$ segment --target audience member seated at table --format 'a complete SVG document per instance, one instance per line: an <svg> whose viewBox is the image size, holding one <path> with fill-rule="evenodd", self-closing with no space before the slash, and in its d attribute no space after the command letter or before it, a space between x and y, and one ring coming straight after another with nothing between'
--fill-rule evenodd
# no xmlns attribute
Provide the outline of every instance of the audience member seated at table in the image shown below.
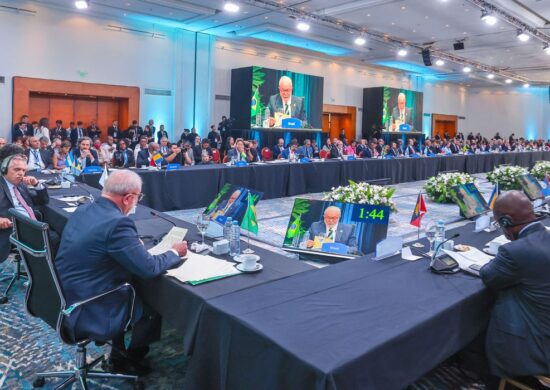
<svg viewBox="0 0 550 390"><path fill-rule="evenodd" d="M320 149L318 145L316 140L314 138L311 142L311 145L313 153L313 157L315 158L319 158Z"/></svg>
<svg viewBox="0 0 550 390"><path fill-rule="evenodd" d="M67 168L67 158L71 148L71 144L70 141L63 141L60 147L54 149L54 153L52 157L52 165L53 169L60 170Z"/></svg>
<svg viewBox="0 0 550 390"><path fill-rule="evenodd" d="M101 131L97 125L95 120L91 120L90 124L87 129L87 133L89 137L93 140L100 137Z"/></svg>
<svg viewBox="0 0 550 390"><path fill-rule="evenodd" d="M24 115L20 117L20 122L19 122L15 124L14 125L12 129L12 142L15 143L18 139L23 137L26 136L30 136L35 135L30 133L31 126L29 122L29 118L28 115Z"/></svg>
<svg viewBox="0 0 550 390"><path fill-rule="evenodd" d="M354 230L355 230L355 226L350 224L340 224L341 210L335 206L328 206L323 213L323 221L313 222L309 229L309 236L311 239L306 242L307 248L315 248L315 237L323 237L326 242L330 242L341 243L348 246L348 253L357 253L357 241Z"/></svg>
<svg viewBox="0 0 550 390"><path fill-rule="evenodd" d="M25 176L27 169L27 157L23 154L23 150L19 147L15 145L7 145L0 150L0 162L2 165L2 178L0 181L0 264L7 258L10 251L11 245L9 241L9 236L12 232L12 222L8 212L9 208L13 208L32 219L37 220L33 208L48 203L49 199L47 189L40 184L36 178L31 176ZM27 186L35 186L35 189L31 191Z"/></svg>
<svg viewBox="0 0 550 390"><path fill-rule="evenodd" d="M114 171L106 181L100 198L94 202L80 207L70 216L65 228L55 263L68 305L108 291L125 283L132 283L132 279L136 276L140 278L153 278L172 268L179 266L187 252L187 242L176 243L165 253L154 256L149 254L139 238L135 224L128 216L134 213L138 202L141 198L142 182L138 175L128 170ZM148 352L150 343L156 340L160 331L158 317L147 313L138 296L131 312L128 294L118 294L102 300L96 300L80 307L64 320L64 330L70 339L81 339L88 336L105 341L112 340L113 344L110 360L115 371L143 375L151 369L140 362ZM129 347L125 348L124 335L124 328L129 319L133 323L132 338ZM124 357L123 352L127 354L128 358Z"/></svg>
<svg viewBox="0 0 550 390"><path fill-rule="evenodd" d="M250 141L244 143L245 147L245 152L246 150L248 162L256 162L260 161L258 149L258 145L256 140L248 140Z"/></svg>
<svg viewBox="0 0 550 390"><path fill-rule="evenodd" d="M480 152L480 150L479 150L476 142L474 141L472 141L469 146L468 149L468 154L476 154Z"/></svg>
<svg viewBox="0 0 550 390"><path fill-rule="evenodd" d="M298 142L295 140L291 141L291 142L288 147L283 150L279 157L280 159L284 159L288 160L293 161L299 158L299 156L297 152L298 148Z"/></svg>
<svg viewBox="0 0 550 390"><path fill-rule="evenodd" d="M71 131L71 135L70 136L73 147L77 145L79 140L87 136L87 131L83 128L83 124L82 120L77 122L77 127Z"/></svg>
<svg viewBox="0 0 550 390"><path fill-rule="evenodd" d="M183 165L183 156L182 149L175 144L171 144L173 145L170 145L170 150L168 154L164 155L163 156L163 157L166 161L167 164L178 164Z"/></svg>
<svg viewBox="0 0 550 390"><path fill-rule="evenodd" d="M34 136L39 139L45 136L48 140L48 146L51 142L51 140L49 126L49 119L47 118L41 118L38 125L39 125L37 129L34 130Z"/></svg>
<svg viewBox="0 0 550 390"><path fill-rule="evenodd" d="M201 161L196 165L208 165L213 164L210 157L207 152L203 152L201 156Z"/></svg>
<svg viewBox="0 0 550 390"><path fill-rule="evenodd" d="M432 145L430 140L428 139L426 139L424 145L422 149L422 154L426 156L431 155L435 154L434 153L432 149Z"/></svg>
<svg viewBox="0 0 550 390"><path fill-rule="evenodd" d="M366 139L361 139L359 143L357 144L356 149L356 155L360 157L364 156L363 155L364 150L368 147Z"/></svg>
<svg viewBox="0 0 550 390"><path fill-rule="evenodd" d="M118 150L115 151L113 156L114 164L114 168L127 168L135 166L134 153L127 148L127 140L123 139L118 142Z"/></svg>
<svg viewBox="0 0 550 390"><path fill-rule="evenodd" d="M82 170L89 166L99 166L99 161L97 153L95 150L91 149L91 139L88 137L84 137L78 141L78 147L72 151L75 162L80 166Z"/></svg>
<svg viewBox="0 0 550 390"><path fill-rule="evenodd" d="M228 151L234 148L235 146L235 139L231 136L227 138L225 148L225 155L228 155Z"/></svg>
<svg viewBox="0 0 550 390"><path fill-rule="evenodd" d="M371 141L367 148L363 149L363 151L361 157L364 158L375 158L379 155L376 148L377 144L375 141Z"/></svg>
<svg viewBox="0 0 550 390"><path fill-rule="evenodd" d="M344 146L342 141L341 140L337 140L334 144L336 146L331 148L330 154L330 158L342 158L345 154Z"/></svg>
<svg viewBox="0 0 550 390"><path fill-rule="evenodd" d="M480 277L486 286L498 294L492 312L486 335L485 349L491 373L499 377L506 378L533 376L550 376L550 356L549 352L550 328L550 233L542 223L538 221L531 202L521 191L510 191L504 193L497 198L493 209L494 215L507 239L512 242L500 246L496 257L480 269Z"/></svg>
<svg viewBox="0 0 550 390"><path fill-rule="evenodd" d="M405 146L404 148L402 139L398 139L397 141L397 145L398 155L401 156L405 154Z"/></svg>
<svg viewBox="0 0 550 390"><path fill-rule="evenodd" d="M279 138L277 144L273 146L272 151L272 155L274 160L277 159L279 159L281 154L285 148L284 144L284 140L283 138Z"/></svg>
<svg viewBox="0 0 550 390"><path fill-rule="evenodd" d="M56 120L56 127L51 129L50 134L51 132L50 136L52 140L56 138L62 139L65 134L65 130L62 125L62 120Z"/></svg>
<svg viewBox="0 0 550 390"><path fill-rule="evenodd" d="M330 153L333 147L331 139L328 136L326 140L325 139L325 144L323 145L322 150L327 151L325 152Z"/></svg>
<svg viewBox="0 0 550 390"><path fill-rule="evenodd" d="M456 138L452 138L450 143L449 148L452 154L458 154L460 150L460 148L458 145Z"/></svg>
<svg viewBox="0 0 550 390"><path fill-rule="evenodd" d="M202 154L206 152L209 156L211 160L212 158L212 149L211 149L209 140L206 138L201 141L203 142L200 142L200 138L198 135L197 137L199 140L199 144L194 146L193 149L195 161L196 165L202 161Z"/></svg>
<svg viewBox="0 0 550 390"><path fill-rule="evenodd" d="M377 140L377 144L376 149L379 155L383 154L382 153L385 148L385 143L383 139L381 138Z"/></svg>
<svg viewBox="0 0 550 390"><path fill-rule="evenodd" d="M441 149L440 142L436 140L435 140L432 145L431 148L433 154L441 154Z"/></svg>
<svg viewBox="0 0 550 390"><path fill-rule="evenodd" d="M159 143L160 145L160 151L163 156L163 157L169 154L170 154L171 150L169 143L168 138L164 137L162 138L161 138Z"/></svg>
<svg viewBox="0 0 550 390"><path fill-rule="evenodd" d="M102 143L100 147L101 152L103 155L103 160L109 164L110 166L112 163L115 150L116 152L116 147L113 136L108 136L106 142Z"/></svg>
<svg viewBox="0 0 550 390"><path fill-rule="evenodd" d="M195 165L195 162L193 150L189 141L185 141L183 144L182 148L183 160L185 166L188 166Z"/></svg>
<svg viewBox="0 0 550 390"><path fill-rule="evenodd" d="M51 154L49 150L40 148L40 142L35 136L28 138L29 148L24 152L28 159L28 170L31 171L44 169L51 168L52 163L51 158Z"/></svg>
<svg viewBox="0 0 550 390"><path fill-rule="evenodd" d="M239 138L235 141L235 147L232 149L228 151L228 158L231 162L231 160L236 161L244 161L248 162L247 154L246 153L243 139Z"/></svg>
<svg viewBox="0 0 550 390"><path fill-rule="evenodd" d="M396 142L391 142L390 146L386 154L391 156L394 157L398 157L399 155L399 150L397 147L397 146Z"/></svg>
<svg viewBox="0 0 550 390"><path fill-rule="evenodd" d="M137 162L138 154L141 150L145 150L147 149L148 141L147 137L140 137L139 142L139 143L135 145L133 152L134 152L134 158Z"/></svg>
<svg viewBox="0 0 550 390"><path fill-rule="evenodd" d="M357 142L356 140L352 140L348 145L344 146L344 151L346 155L356 155Z"/></svg>
<svg viewBox="0 0 550 390"><path fill-rule="evenodd" d="M144 149L139 152L137 156L136 163L136 167L140 168L144 166L148 167L151 166L151 162L152 158L155 154L159 153L160 147L157 143L152 142ZM162 159L161 165L166 165L166 160Z"/></svg>
<svg viewBox="0 0 550 390"><path fill-rule="evenodd" d="M305 139L303 144L302 146L298 148L297 153L300 157L310 158L310 159L314 157L314 153L313 149L311 145L311 140L307 139Z"/></svg>
<svg viewBox="0 0 550 390"><path fill-rule="evenodd" d="M44 137L39 138L40 149L50 153L50 158L53 154L53 148L57 146L59 146L61 141L58 139L52 139L51 141L46 137L42 136Z"/></svg>

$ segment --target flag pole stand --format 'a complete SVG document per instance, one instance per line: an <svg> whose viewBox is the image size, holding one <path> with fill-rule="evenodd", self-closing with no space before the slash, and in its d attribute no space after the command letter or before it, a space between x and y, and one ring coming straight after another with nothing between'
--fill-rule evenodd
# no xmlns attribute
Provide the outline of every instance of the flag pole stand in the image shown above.
<svg viewBox="0 0 550 390"><path fill-rule="evenodd" d="M243 254L253 254L254 252L255 251L250 248L250 233L251 232L247 231L247 247L243 252Z"/></svg>
<svg viewBox="0 0 550 390"><path fill-rule="evenodd" d="M418 242L417 242L412 245L412 246L416 248L422 248L425 246L422 243ZM417 233L417 240L420 240L420 226L418 226Z"/></svg>

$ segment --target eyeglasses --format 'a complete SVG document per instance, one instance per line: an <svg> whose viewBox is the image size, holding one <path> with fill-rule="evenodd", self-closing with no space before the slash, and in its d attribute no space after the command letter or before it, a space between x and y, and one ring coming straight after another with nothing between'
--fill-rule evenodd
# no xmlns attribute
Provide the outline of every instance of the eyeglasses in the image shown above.
<svg viewBox="0 0 550 390"><path fill-rule="evenodd" d="M138 198L138 202L142 200L144 198L145 194L143 193L128 193L128 194L137 196Z"/></svg>

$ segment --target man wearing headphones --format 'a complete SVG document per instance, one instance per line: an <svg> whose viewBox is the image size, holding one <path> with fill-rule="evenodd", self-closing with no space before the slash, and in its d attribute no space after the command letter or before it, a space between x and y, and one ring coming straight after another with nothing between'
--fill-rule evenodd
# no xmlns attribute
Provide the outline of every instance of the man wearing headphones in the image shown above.
<svg viewBox="0 0 550 390"><path fill-rule="evenodd" d="M550 374L550 233L535 215L532 204L522 192L511 191L499 196L494 206L494 215L505 235L511 242L501 246L495 258L480 270L480 275L485 285L497 293L497 299L492 311L486 337L485 348L491 373L500 377L546 376Z"/></svg>
<svg viewBox="0 0 550 390"><path fill-rule="evenodd" d="M37 219L33 207L36 205L41 205L46 204L49 200L47 189L42 186L35 177L25 176L27 169L27 159L22 148L14 145L6 145L0 151L0 172L2 177L0 179L0 263L4 261L8 256L10 251L11 245L9 241L9 236L12 231L12 222L8 214L8 208L14 208L32 219ZM27 186L36 186L35 190L29 190Z"/></svg>

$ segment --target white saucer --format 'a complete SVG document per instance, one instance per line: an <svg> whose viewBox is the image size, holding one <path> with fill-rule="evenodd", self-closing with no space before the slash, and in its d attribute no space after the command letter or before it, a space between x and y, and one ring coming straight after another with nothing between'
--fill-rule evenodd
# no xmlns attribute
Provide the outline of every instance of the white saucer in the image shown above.
<svg viewBox="0 0 550 390"><path fill-rule="evenodd" d="M243 267L241 263L235 266L238 270L244 273L252 273L261 271L263 269L263 265L259 263L256 263L256 267L252 270L245 270Z"/></svg>

